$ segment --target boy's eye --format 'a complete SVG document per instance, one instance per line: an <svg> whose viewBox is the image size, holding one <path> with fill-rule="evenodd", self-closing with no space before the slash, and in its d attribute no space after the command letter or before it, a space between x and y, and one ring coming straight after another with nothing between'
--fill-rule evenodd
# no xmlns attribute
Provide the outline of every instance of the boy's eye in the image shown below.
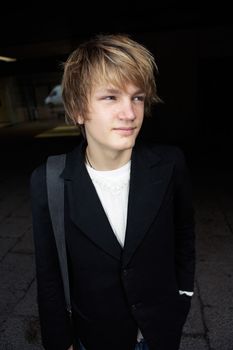
<svg viewBox="0 0 233 350"><path fill-rule="evenodd" d="M103 98L106 100L114 100L117 98L114 96L107 96Z"/></svg>
<svg viewBox="0 0 233 350"><path fill-rule="evenodd" d="M136 96L132 99L135 101L144 101L145 100L145 96L143 95L138 95L140 96Z"/></svg>

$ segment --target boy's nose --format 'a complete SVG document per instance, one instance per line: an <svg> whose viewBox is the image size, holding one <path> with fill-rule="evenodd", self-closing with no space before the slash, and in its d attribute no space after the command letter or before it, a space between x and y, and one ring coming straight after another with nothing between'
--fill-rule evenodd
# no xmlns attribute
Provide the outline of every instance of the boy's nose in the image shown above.
<svg viewBox="0 0 233 350"><path fill-rule="evenodd" d="M124 104L121 109L119 115L119 116L121 119L134 120L135 118L135 114L132 104L132 102L127 102L129 103L124 103Z"/></svg>

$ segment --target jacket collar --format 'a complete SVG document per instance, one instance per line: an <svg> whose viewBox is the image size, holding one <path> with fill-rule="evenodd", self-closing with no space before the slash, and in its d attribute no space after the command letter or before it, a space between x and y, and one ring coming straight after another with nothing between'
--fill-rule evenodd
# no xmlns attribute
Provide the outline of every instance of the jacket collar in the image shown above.
<svg viewBox="0 0 233 350"><path fill-rule="evenodd" d="M85 166L85 153L86 143L82 141L72 152L68 153L66 165L61 177L64 178L67 185L67 191L70 213L70 217L73 222L89 239L116 259L121 259L124 266L129 263L133 255L145 236L152 222L158 214L160 206L171 177L173 167L173 163L164 164L161 160L161 155L154 148L154 151L142 145L138 142L133 149L131 161L131 171L129 195L128 206L128 213L126 233L124 249L122 249L114 234Z"/></svg>

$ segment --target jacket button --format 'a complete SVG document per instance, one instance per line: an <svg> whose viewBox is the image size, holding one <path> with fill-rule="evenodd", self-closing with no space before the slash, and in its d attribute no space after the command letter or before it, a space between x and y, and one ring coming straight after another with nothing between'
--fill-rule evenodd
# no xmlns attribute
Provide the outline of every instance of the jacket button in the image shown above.
<svg viewBox="0 0 233 350"><path fill-rule="evenodd" d="M131 307L132 311L136 311L137 308L135 304L131 305Z"/></svg>
<svg viewBox="0 0 233 350"><path fill-rule="evenodd" d="M123 275L126 276L128 275L128 270L126 269L123 270Z"/></svg>

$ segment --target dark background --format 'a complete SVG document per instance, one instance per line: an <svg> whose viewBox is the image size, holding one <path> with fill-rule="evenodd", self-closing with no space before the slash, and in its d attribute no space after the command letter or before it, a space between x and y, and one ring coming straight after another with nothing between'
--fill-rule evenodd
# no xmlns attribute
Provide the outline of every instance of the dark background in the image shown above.
<svg viewBox="0 0 233 350"><path fill-rule="evenodd" d="M145 120L141 136L162 143L176 144L182 147L191 163L214 166L217 157L223 167L231 167L232 141L232 57L233 53L232 40L232 13L223 3L215 7L213 3L209 8L177 6L177 2L163 3L154 2L150 4L145 2L137 4L123 3L94 3L74 4L64 3L55 5L49 4L13 5L5 5L0 14L0 54L18 58L15 63L0 62L0 79L16 78L23 97L26 88L34 88L43 81L47 80L48 92L52 85L55 77L59 79L62 73L61 64L79 43L97 33L126 33L148 47L153 53L159 68L159 74L157 81L159 94L164 103L153 108L153 117ZM58 140L41 141L40 149L48 153L52 150L61 150L73 147L76 141L73 137L64 141ZM12 150L15 144L12 138L9 146ZM23 100L26 106L27 100L24 95ZM22 146L26 138L19 142ZM29 118L25 114L25 122ZM5 134L4 142L8 141ZM39 155L39 161L44 157Z"/></svg>

